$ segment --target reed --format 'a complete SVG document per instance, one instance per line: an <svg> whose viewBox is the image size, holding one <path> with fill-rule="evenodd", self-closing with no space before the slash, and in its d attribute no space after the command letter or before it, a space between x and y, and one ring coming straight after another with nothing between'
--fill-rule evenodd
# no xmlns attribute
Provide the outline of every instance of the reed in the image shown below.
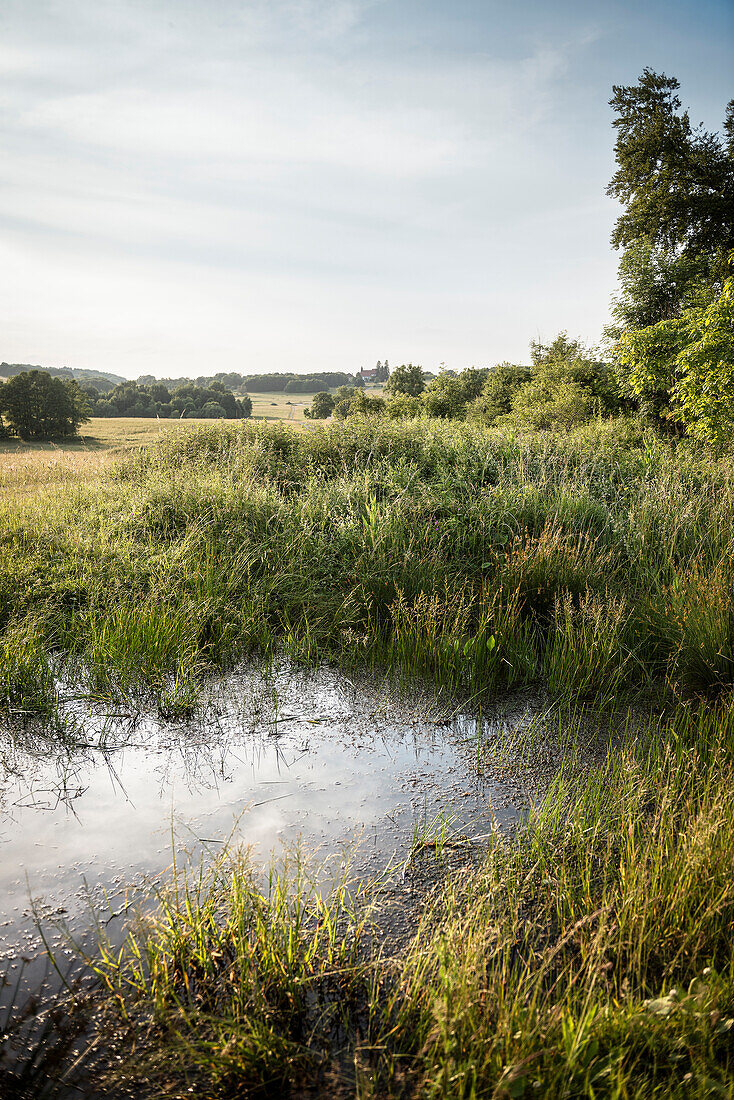
<svg viewBox="0 0 734 1100"><path fill-rule="evenodd" d="M75 655L98 691L145 689L162 698L171 682L194 685L213 666L280 645L306 661L367 659L410 675L427 675L448 689L479 694L544 678L554 691L612 697L621 692L655 689L685 697L726 692L732 683L732 562L734 558L734 494L729 460L632 436L613 437L608 426L566 437L502 434L464 425L403 422L324 426L303 434L280 424L212 425L191 433L162 433L156 443L115 459L106 475L88 486L71 482L28 500L0 505L0 630L4 632L3 681L23 680L22 662L11 656L26 624L43 620L48 647L60 657Z"/></svg>
<svg viewBox="0 0 734 1100"><path fill-rule="evenodd" d="M94 965L135 1054L121 1072L147 1095L280 1095L315 1082L324 1094L385 1097L734 1097L734 976L733 972L734 756L734 484L731 457L656 439L629 421L587 427L577 433L525 435L455 423L338 423L299 433L279 424L210 425L194 433L164 434L155 444L118 458L88 487L71 480L0 504L0 706L9 716L53 718L58 671L87 692L180 712L196 707L200 685L212 669L256 651L268 657L280 647L304 662L364 663L431 680L440 690L466 700L534 682L550 694L557 725L551 746L528 734L506 745L478 746L478 763L526 768L542 752L555 779L514 839L493 838L483 866L445 875L425 911L417 936L394 952L379 947L374 898L344 878L327 894L297 864L261 887L240 855L231 853L195 881L177 876L155 915L119 954L103 945ZM595 758L582 750L602 707L607 749ZM447 843L440 820L422 838Z"/></svg>

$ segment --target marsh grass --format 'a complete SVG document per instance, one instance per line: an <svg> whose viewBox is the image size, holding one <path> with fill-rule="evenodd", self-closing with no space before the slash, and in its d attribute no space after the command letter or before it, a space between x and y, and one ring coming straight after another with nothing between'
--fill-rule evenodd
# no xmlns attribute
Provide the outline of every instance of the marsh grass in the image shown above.
<svg viewBox="0 0 734 1100"><path fill-rule="evenodd" d="M526 768L533 812L512 841L493 838L483 867L449 875L431 900L415 940L393 956L379 949L370 929L376 913L343 884L325 899L296 867L261 888L237 856L161 897L160 914L119 954L105 947L94 964L136 1054L123 1071L150 1095L281 1095L316 1082L323 1095L491 1097L732 1097L734 993L732 966L733 890L734 487L730 458L656 440L638 426L607 424L573 434L521 436L448 423L354 423L297 432L278 424L215 425L170 436L115 460L103 477L86 487L73 482L0 505L0 704L6 713L54 715L56 669L65 667L96 698L154 699L164 714L191 710L208 670L252 653L383 667L477 704L500 689L540 683L558 703L556 736L539 742L533 729L511 732L512 744L478 747L478 766ZM594 757L586 753L586 731L600 709L621 728ZM629 703L649 709L650 722L621 721Z"/></svg>
<svg viewBox="0 0 734 1100"><path fill-rule="evenodd" d="M553 626L551 639L544 652L544 671L549 692L591 699L598 705L603 705L621 694L640 673L642 663L633 652L628 628L629 614L624 597L591 592L587 589L576 604L569 589L556 598L553 611Z"/></svg>
<svg viewBox="0 0 734 1100"><path fill-rule="evenodd" d="M450 811L444 810L438 811L430 820L428 815L427 806L424 804L423 813L415 818L408 862L426 853L430 853L440 858L451 848L463 847L468 843L466 838L456 833L455 824L458 819L458 815Z"/></svg>
<svg viewBox="0 0 734 1100"><path fill-rule="evenodd" d="M315 1085L327 1072L354 1019L369 1000L374 981L374 959L370 949L376 886L352 877L348 864L327 879L323 867L311 867L297 850L278 868L273 866L264 885L256 877L244 851L227 852L206 869L178 874L160 895L158 912L145 918L120 952L102 943L99 955L90 961L128 1028L128 1037L144 1028L139 1072L152 1088L175 1088L180 1079L207 1095L242 1095L241 1088L252 1094L278 1096L291 1086ZM130 1080L129 1067L125 1065L119 1079Z"/></svg>
<svg viewBox="0 0 734 1100"><path fill-rule="evenodd" d="M49 655L47 635L42 622L32 616L8 629L0 642L0 714L4 713L6 717L15 719L30 716L52 717L58 697Z"/></svg>
<svg viewBox="0 0 734 1100"><path fill-rule="evenodd" d="M565 751L554 780L515 837L491 837L483 862L441 876L414 934L384 943L378 932L392 924L380 905L382 882L366 886L345 871L329 887L299 858L258 883L244 855L226 852L207 872L180 874L161 896L159 909L117 953L104 946L92 961L136 1056L124 1060L115 1082L144 1083L143 1095L181 1095L191 1088L202 1097L295 1095L309 1086L321 1095L371 1097L731 1097L734 1062L734 883L731 876L734 713L729 702L648 725L630 724L594 770L578 766L577 749L589 714L565 708ZM415 825L414 851L435 858L453 837L450 818L426 816Z"/></svg>
<svg viewBox="0 0 734 1100"><path fill-rule="evenodd" d="M238 426L210 425L194 431L162 433L151 445L118 456L103 477L86 486L72 480L31 500L13 500L0 507L0 618L3 683L24 679L24 623L42 621L49 649L81 659L97 692L151 692L164 708L195 705L196 683L211 667L280 646L298 659L370 663L429 678L445 690L477 696L543 678L555 691L599 698L648 689L683 697L726 692L734 679L731 591L734 554L734 491L728 461L646 439L614 438L609 427L568 437L502 435L462 425L359 423L294 431L284 424L245 423Z"/></svg>

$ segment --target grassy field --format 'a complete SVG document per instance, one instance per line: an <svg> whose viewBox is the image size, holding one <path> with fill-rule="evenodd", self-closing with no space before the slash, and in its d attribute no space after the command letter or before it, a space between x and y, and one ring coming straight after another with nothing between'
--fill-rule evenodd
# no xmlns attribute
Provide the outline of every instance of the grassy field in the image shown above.
<svg viewBox="0 0 734 1100"><path fill-rule="evenodd" d="M104 474L111 460L125 450L156 441L165 432L189 431L198 425L209 425L212 421L193 418L164 420L128 417L110 418L95 417L82 426L78 439L66 441L26 443L18 439L0 440L0 492L32 493L42 488L73 481L79 478L89 479ZM294 426L303 426L310 423L304 416L304 409L310 407L311 395L286 395L280 392L253 394L252 420L287 421ZM382 386L368 386L368 392L373 395L381 392Z"/></svg>
<svg viewBox="0 0 734 1100"><path fill-rule="evenodd" d="M276 393L256 393L251 395L252 405L252 417L256 419L271 420L279 420L305 424L304 409L311 407L311 395L287 395L281 392Z"/></svg>
<svg viewBox="0 0 734 1100"><path fill-rule="evenodd" d="M56 675L63 665L82 693L184 715L195 707L206 671L246 656L282 650L300 660L372 665L433 682L443 692L477 705L499 691L535 683L554 698L563 759L555 786L512 842L496 840L481 868L452 875L429 902L416 940L390 958L371 934L378 897L343 883L324 901L302 871L274 877L264 893L237 852L224 857L203 880L176 882L156 918L120 955L102 952L93 964L105 990L124 1061L105 1085L111 1096L121 1079L139 1095L221 1097L302 1094L369 1097L733 1097L734 1056L734 463L693 446L662 442L632 420L598 423L568 435L522 435L433 421L315 425L307 432L269 423L214 423L120 452L88 484L74 472L42 493L0 500L0 705L8 716L45 716L49 737L69 735L54 728ZM580 772L574 745L590 722L609 738L597 769ZM515 767L533 765L530 741Z"/></svg>
<svg viewBox="0 0 734 1100"><path fill-rule="evenodd" d="M304 409L310 408L312 398L312 394L296 395L290 395L279 392L275 393L250 394L253 403L252 416L255 419L287 421L292 424L304 424L309 423L304 416ZM366 392L371 396L379 396L382 392L382 384L366 386Z"/></svg>
<svg viewBox="0 0 734 1100"><path fill-rule="evenodd" d="M204 425L212 422L204 420L179 420L161 421L151 418L103 418L97 417L84 424L77 439L52 442L26 442L13 438L0 441L0 493L24 494L73 482L98 478L108 470L112 459L131 448L155 441L166 431L192 430L196 425Z"/></svg>

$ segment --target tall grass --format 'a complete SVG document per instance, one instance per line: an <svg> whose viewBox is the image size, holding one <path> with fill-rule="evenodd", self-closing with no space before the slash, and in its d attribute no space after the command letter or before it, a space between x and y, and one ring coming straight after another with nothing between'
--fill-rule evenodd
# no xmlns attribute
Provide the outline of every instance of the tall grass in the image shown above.
<svg viewBox="0 0 734 1100"><path fill-rule="evenodd" d="M482 865L441 878L415 935L394 952L379 949L370 922L380 918L372 898L341 879L325 898L304 876L302 866L273 879L263 892L237 857L225 857L207 877L178 881L165 896L159 916L118 955L104 953L95 963L142 1053L125 1061L120 1076L129 1084L144 1080L151 1096L193 1087L199 1096L286 1095L307 1083L322 1095L398 1097L731 1097L734 1066L734 883L732 879L734 710L726 704L628 735L591 776L575 766L571 748L556 783L512 842L495 838ZM446 822L437 821L414 837L415 848L440 850L447 842ZM578 736L566 728L564 742L572 747Z"/></svg>
<svg viewBox="0 0 734 1100"><path fill-rule="evenodd" d="M195 874L179 874L161 896L159 909L129 940L121 954L104 945L92 964L128 1026L128 1036L137 1035L141 1025L140 1004L145 1004L145 1038L135 1076L143 1077L151 1090L173 1088L180 1079L204 1095L283 1095L290 1086L312 1086L325 1079L334 1050L369 997L374 978L368 946L372 936L371 914L374 901L365 885L343 869L326 890L297 852L280 870L273 867L266 887L259 886L244 852L226 853L212 866ZM128 1065L108 1081L111 1088L131 1077Z"/></svg>
<svg viewBox="0 0 734 1100"><path fill-rule="evenodd" d="M0 630L5 631L3 675L7 684L23 674L13 654L26 622L44 620L48 644L62 654L76 654L98 691L147 691L162 699L166 682L194 683L208 667L280 644L305 659L372 660L476 694L545 677L555 691L595 693L654 687L673 696L721 693L732 684L734 505L731 464L691 449L672 453L670 445L605 425L570 436L516 436L456 424L334 424L303 433L278 424L213 425L190 434L163 434L159 442L116 461L107 479L88 487L76 485L0 508Z"/></svg>
<svg viewBox="0 0 734 1100"><path fill-rule="evenodd" d="M491 1097L733 1097L734 721L734 488L731 459L658 441L630 422L587 427L574 435L527 437L448 423L339 423L299 434L282 425L209 426L192 435L171 435L118 461L105 478L87 487L75 483L0 507L0 706L8 715L53 714L58 667L97 696L151 697L163 712L191 709L206 670L255 651L270 655L279 645L303 661L371 662L473 698L536 681L571 703L561 733L562 757L555 784L512 843L495 839L481 868L443 878L412 942L381 953L369 928L377 912L345 879L325 898L298 867L261 889L239 857L225 858L201 880L176 878L155 919L117 955L107 946L93 963L135 1047L122 1072L146 1095L279 1095L316 1083L323 1095ZM624 711L625 698L659 715L646 731L633 722L597 767L580 772L577 745L591 713Z"/></svg>
<svg viewBox="0 0 734 1100"><path fill-rule="evenodd" d="M6 631L0 642L0 714L14 718L35 715L50 717L54 712L57 695L48 649L48 639L43 623L32 615Z"/></svg>

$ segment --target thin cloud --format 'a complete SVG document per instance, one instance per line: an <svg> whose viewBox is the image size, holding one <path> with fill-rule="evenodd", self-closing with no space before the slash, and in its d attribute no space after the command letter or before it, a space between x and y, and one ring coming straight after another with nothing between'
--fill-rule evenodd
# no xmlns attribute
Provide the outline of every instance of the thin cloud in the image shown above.
<svg viewBox="0 0 734 1100"><path fill-rule="evenodd" d="M615 207L604 197L613 143L606 100L623 63L605 51L610 35L636 31L636 16L621 5L546 8L534 2L512 12L505 5L399 0L225 0L212 6L200 0L120 0L112 5L80 0L6 0L0 13L0 219L5 243L0 314L3 359L107 367L127 374L201 371L201 357L218 356L212 370L256 357L259 369L350 368L385 355L456 365L524 356L530 334L566 329L594 341L605 322L616 262L607 245ZM686 34L665 25L658 36L685 58Z"/></svg>

